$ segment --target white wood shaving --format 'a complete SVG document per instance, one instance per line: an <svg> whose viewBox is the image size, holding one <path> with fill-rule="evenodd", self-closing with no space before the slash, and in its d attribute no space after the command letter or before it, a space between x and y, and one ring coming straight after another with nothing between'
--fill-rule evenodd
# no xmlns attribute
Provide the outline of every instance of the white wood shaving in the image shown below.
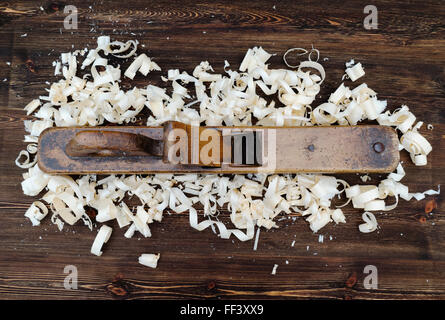
<svg viewBox="0 0 445 320"><path fill-rule="evenodd" d="M271 274L274 275L276 275L276 272L279 265L278 264L274 264Z"/></svg>
<svg viewBox="0 0 445 320"><path fill-rule="evenodd" d="M85 212L85 205L98 210L97 222L117 221L120 228L128 228L124 236L130 238L137 232L145 237L151 237L150 223L161 222L165 210L179 213L188 211L190 227L200 231L210 228L225 240L233 236L242 241L252 240L257 226L257 239L261 227L268 229L277 228L276 217L281 214L300 213L315 233L331 222L346 223L342 208L352 202L353 207L371 211L389 211L396 207L399 200L422 199L428 195L438 194L440 190L428 190L422 193L410 193L407 187L400 182L405 173L401 165L377 185L350 185L346 182L331 176L316 174L274 175L203 175L197 174L177 175L171 174L109 176L98 182L93 175L76 178L48 175L35 166L38 137L44 129L56 126L98 126L108 123L124 125L134 122L141 111L148 109L151 115L147 118L146 126L158 126L171 119L190 124L197 122L215 126L250 126L257 119L256 125L275 126L355 125L364 120L375 120L381 125L391 126L401 132L400 148L408 151L415 165L425 165L432 147L419 131L423 122L416 123L416 118L406 105L393 112L385 111L388 102L377 99L377 93L364 83L352 89L342 83L330 96L328 100L312 107L326 76L323 66L310 58L294 66L295 70L271 68L267 61L272 55L260 47L249 48L237 71L225 60L223 74L215 73L209 61L203 61L190 73L176 69L168 70L164 82L171 90L153 85L126 91L119 86L122 76L120 66L109 65L107 57L128 58L136 55L138 41L131 40L126 42L112 41L107 35L97 38L97 48L64 53L54 64L56 74L61 73L61 80L50 85L47 94L31 101L25 108L28 115L34 115L34 120L25 120L27 150L22 151L16 161L17 165L28 169L23 175L22 189L25 195L36 196L45 190L41 200L49 204L52 213L51 220L61 231L64 223L73 224L81 219L92 229L92 224ZM159 66L144 54L139 54L123 74L132 79L138 71L145 76L152 70L160 70ZM28 210L27 216L35 225L44 210L42 206L35 203ZM230 213L231 228L214 217L217 211L226 205ZM131 211L122 200L126 196L136 197L141 203ZM361 65L353 63L349 66L351 80L362 73ZM347 201L341 207L333 208L331 200L344 195ZM199 217L195 207L198 203L203 207L203 217ZM292 52L309 53L305 49L293 48L284 55ZM375 226L366 221L366 231L373 230ZM79 69L86 69L87 76L78 75ZM367 212L366 217L372 224L371 213ZM386 197L394 197L393 202L387 203ZM311 53L320 54L314 48Z"/></svg>
<svg viewBox="0 0 445 320"><path fill-rule="evenodd" d="M378 224L375 217L372 213L368 212L364 212L362 215L362 219L363 219L365 223L359 225L359 228L360 232L367 233L369 233L375 231L377 228Z"/></svg>
<svg viewBox="0 0 445 320"><path fill-rule="evenodd" d="M358 63L351 67L347 67L347 68L345 71L348 76L353 82L365 75L365 71L364 71L362 66L361 63Z"/></svg>
<svg viewBox="0 0 445 320"><path fill-rule="evenodd" d="M354 59L349 60L351 61L345 63L346 67L347 68L348 68L352 67L355 63Z"/></svg>
<svg viewBox="0 0 445 320"><path fill-rule="evenodd" d="M258 243L260 232L260 227L258 227L256 233L254 244L253 250L256 251L257 249Z"/></svg>
<svg viewBox="0 0 445 320"><path fill-rule="evenodd" d="M290 68L296 68L299 66L297 65L290 65L287 61L286 56L291 53L300 51L300 53L295 54L298 56L302 56L308 53L308 50L307 50L303 48L290 48L292 49L287 50L283 56L283 60L286 65Z"/></svg>
<svg viewBox="0 0 445 320"><path fill-rule="evenodd" d="M161 69L159 66L144 54L142 54L137 57L124 73L125 76L131 79L133 79L136 74L137 70L145 76L152 70L156 70L160 71Z"/></svg>
<svg viewBox="0 0 445 320"><path fill-rule="evenodd" d="M410 154L411 159L415 165L422 166L427 164L427 155L433 150L430 144L418 131L423 124L423 122L418 122L413 128L409 130L404 133L400 140L401 144Z"/></svg>
<svg viewBox="0 0 445 320"><path fill-rule="evenodd" d="M108 241L110 237L112 232L112 228L108 226L104 225L102 225L98 232L98 233L92 245L91 249L91 253L98 256L101 256L103 252L100 250L102 250L102 246Z"/></svg>
<svg viewBox="0 0 445 320"><path fill-rule="evenodd" d="M29 115L35 111L39 106L40 108L41 103L39 99L34 99L24 107L24 111L25 110L27 111L27 115Z"/></svg>
<svg viewBox="0 0 445 320"><path fill-rule="evenodd" d="M143 265L152 268L156 268L157 266L158 261L160 257L160 254L140 254L142 255L138 258L138 262Z"/></svg>
<svg viewBox="0 0 445 320"><path fill-rule="evenodd" d="M49 213L48 209L43 203L39 201L35 201L28 209L25 214L25 217L29 218L32 223L33 226L37 226L40 225L40 221Z"/></svg>
<svg viewBox="0 0 445 320"><path fill-rule="evenodd" d="M26 150L22 150L19 154L15 161L15 163L18 167L23 168L29 168L35 165L37 161L37 160L36 156L31 162L30 157L30 152ZM19 160L22 158L24 157L24 160L22 161Z"/></svg>

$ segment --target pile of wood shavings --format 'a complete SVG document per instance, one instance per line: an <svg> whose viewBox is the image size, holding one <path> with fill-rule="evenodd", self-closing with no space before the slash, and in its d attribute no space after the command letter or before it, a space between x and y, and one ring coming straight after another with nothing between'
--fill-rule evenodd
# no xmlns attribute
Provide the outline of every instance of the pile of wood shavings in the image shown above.
<svg viewBox="0 0 445 320"><path fill-rule="evenodd" d="M120 88L121 69L110 64L107 57L128 58L136 55L138 41L111 41L107 35L97 38L97 48L92 50L79 50L61 55L61 60L54 62L55 74L62 74L64 78L51 85L47 95L31 101L25 108L28 115L32 114L37 119L25 121L27 149L20 152L15 164L28 170L23 176L22 188L25 195L36 196L45 191L40 201L34 202L24 215L36 226L51 211L51 220L61 231L65 223L72 225L81 220L92 230L93 225L85 210L87 206L97 209L96 221L102 223L116 219L120 228L128 227L124 237L131 238L137 231L145 237L151 237L149 224L161 221L165 211L188 212L191 228L201 231L209 227L222 238L228 239L232 234L242 241L253 239L255 226L269 229L278 227L274 219L280 214L300 213L309 224L312 231L316 232L332 221L338 224L347 222L341 208L352 201L353 207L363 209L363 223L359 227L360 232L371 232L377 229L377 221L371 211L389 211L396 207L399 200L422 199L427 195L437 194L441 191L429 190L422 193L409 193L408 187L399 182L406 175L401 165L377 185L350 185L345 181L329 176L317 174L277 175L254 174L226 176L193 174L179 175L170 174L109 176L98 181L96 175L85 175L75 180L69 176L53 176L42 172L36 164L38 137L45 128L56 126L98 126L106 123L127 124L135 121L138 114L145 108L149 109L148 126L159 125L171 119L189 124L197 122L212 126L229 126L252 125L252 119L257 119L256 125L276 126L354 125L364 120L375 120L381 125L394 127L401 133L400 148L408 151L415 165L425 165L432 145L417 131L422 125L405 105L393 112L385 111L387 103L377 98L377 94L364 83L352 89L342 83L326 102L314 108L311 106L325 78L325 70L321 64L311 59L301 62L295 70L283 69L270 69L267 61L272 55L259 46L248 50L238 70L233 70L226 60L224 66L225 74L216 74L207 60L200 62L191 75L184 71L170 69L162 81L171 84L172 94L168 95L165 88L152 85L125 91ZM151 71L162 69L144 53L135 58L123 74L132 80L138 71L145 76ZM113 229L103 224L92 247L92 254L102 255L101 248L111 235ZM354 81L366 74L361 64L348 63L344 77ZM228 207L233 228L229 228L217 218L218 208ZM348 201L341 207L331 208L331 200L343 193ZM141 204L131 209L122 200L126 195L139 199ZM150 255L143 258L145 265L155 266L159 255ZM194 204L202 204L205 219L200 222ZM83 59L80 69L89 68L90 72L82 78L78 76L78 62ZM257 87L266 96L272 98L268 101L257 94ZM395 199L392 204L386 204L388 196Z"/></svg>

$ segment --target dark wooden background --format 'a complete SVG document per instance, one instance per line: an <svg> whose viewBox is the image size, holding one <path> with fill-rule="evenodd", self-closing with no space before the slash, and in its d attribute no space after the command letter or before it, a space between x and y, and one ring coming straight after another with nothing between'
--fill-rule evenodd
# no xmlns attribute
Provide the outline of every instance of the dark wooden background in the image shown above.
<svg viewBox="0 0 445 320"><path fill-rule="evenodd" d="M54 82L52 62L62 52L94 45L97 36L107 34L118 40L137 39L146 46L139 51L146 52L164 69L179 68L191 72L200 61L207 60L220 72L225 58L237 67L249 47L262 45L267 51L278 54L271 59L272 67L283 67L281 55L290 47L319 48L327 74L319 102L323 101L340 83L346 61L354 58L365 66L366 76L362 80L378 92L379 98L388 100L389 110L406 103L425 124L434 124L434 130L421 129L434 146L426 167L415 168L403 152L407 176L403 181L414 191L423 191L443 183L445 175L445 86L445 14L442 1L372 1L378 10L378 30L365 30L363 9L370 1L348 1L335 4L330 1L242 1L238 2L145 1L73 1L65 2L25 1L0 2L0 298L5 299L32 299L209 298L237 298L422 299L445 299L445 217L443 195L429 197L423 201L401 202L396 210L377 215L380 230L370 234L360 234L361 212L350 208L346 209L347 225L330 224L319 232L325 236L324 243L318 243L318 234L313 234L303 219L280 222L281 228L273 231L262 231L257 251L252 251L253 243L218 239L211 231L197 232L189 227L188 215L166 214L162 222L151 225L153 236L147 239L123 238L124 230L115 229L102 258L89 253L95 234L82 225L68 226L61 233L47 218L40 227L33 227L22 214L36 198L24 196L20 186L22 170L13 165L16 155L25 147L23 122L27 117L22 109L32 99L45 93L46 81ZM63 7L75 4L79 10L78 30L65 30ZM65 265L77 266L79 274L78 290L65 290L63 286ZM363 283L365 265L375 265L378 269L378 290L365 290ZM161 252L158 269L151 269L138 264L138 254ZM159 84L159 72L145 78L139 75L131 85ZM343 177L352 183L360 182L355 174ZM279 264L276 275L270 275L274 264ZM426 214L425 207L435 206L432 214Z"/></svg>

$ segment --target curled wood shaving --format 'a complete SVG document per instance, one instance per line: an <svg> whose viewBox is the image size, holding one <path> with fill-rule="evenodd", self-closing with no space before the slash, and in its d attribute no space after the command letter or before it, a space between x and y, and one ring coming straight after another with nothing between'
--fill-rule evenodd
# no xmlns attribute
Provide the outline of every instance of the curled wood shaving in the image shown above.
<svg viewBox="0 0 445 320"><path fill-rule="evenodd" d="M353 82L365 75L365 71L364 71L362 66L361 63L358 63L351 67L348 67L345 71L348 76Z"/></svg>
<svg viewBox="0 0 445 320"><path fill-rule="evenodd" d="M364 233L368 233L372 232L376 230L378 225L377 221L375 217L372 213L368 212L364 212L362 215L362 218L365 223L359 225L359 230Z"/></svg>
<svg viewBox="0 0 445 320"><path fill-rule="evenodd" d="M41 202L39 201L35 201L28 209L25 214L25 217L29 218L32 223L33 226L37 226L40 225L40 221L47 215L49 211L47 207Z"/></svg>
<svg viewBox="0 0 445 320"><path fill-rule="evenodd" d="M142 254L138 259L139 263L145 266L152 268L156 268L157 266L158 261L160 257L160 254Z"/></svg>
<svg viewBox="0 0 445 320"><path fill-rule="evenodd" d="M103 252L101 251L104 244L104 243L108 242L112 232L112 228L108 226L104 225L102 225L98 232L98 233L92 245L91 249L91 253L98 256L101 256Z"/></svg>
<svg viewBox="0 0 445 320"><path fill-rule="evenodd" d="M159 66L144 54L141 54L135 59L125 72L124 75L132 80L136 74L137 70L145 76L152 70L156 70L160 71L161 69Z"/></svg>
<svg viewBox="0 0 445 320"><path fill-rule="evenodd" d="M191 74L177 69L168 70L163 82L171 85L171 90L153 85L126 91L120 87L121 68L110 65L104 56L112 55L121 59L136 55L137 41L117 42L105 36L98 38L96 49L63 53L59 62L62 79L52 84L45 95L31 101L25 108L26 112L34 115L35 119L25 121L27 149L19 154L16 164L29 170L23 174L22 190L26 195L35 196L46 190L42 198L52 209L51 221L62 230L64 223L73 224L81 220L92 229L92 224L84 209L87 205L98 210L96 220L101 223L117 220L119 227L126 228L125 237L131 238L136 232L146 237L151 237L150 223L161 222L165 211L188 212L190 227L200 231L209 228L226 240L232 236L242 241L253 239L257 225L257 237L261 227L268 229L277 228L277 216L297 212L302 215L313 232L317 232L330 222L345 223L346 219L341 208L349 204L366 211L366 226L359 228L369 232L377 227L369 211L387 211L395 208L400 198L405 200L418 199L441 191L429 190L422 193L410 193L407 187L400 182L405 173L401 165L378 185L352 185L335 177L316 174L276 175L176 175L172 174L109 176L97 182L95 175L72 178L45 174L30 159L37 151L38 136L47 128L55 126L98 126L107 123L125 124L133 122L143 109L150 110L147 126L159 125L169 120L218 126L250 126L256 118L256 125L276 126L355 125L364 120L375 120L382 125L393 126L402 133L400 146L408 151L415 165L424 165L432 147L419 132L421 121L414 125L416 118L406 105L393 112L385 111L387 103L377 98L377 94L364 83L351 89L343 83L331 94L328 100L317 106L312 105L326 76L323 66L310 58L294 66L295 70L270 68L268 61L272 55L260 47L249 48L237 71L225 60L223 74L216 73L207 60L197 65ZM159 66L142 53L127 68L124 75L132 79L138 71L145 76L152 70L160 70ZM103 226L92 251L100 255L101 247L111 232L109 227ZM44 211L40 202L30 207L28 216L35 225ZM219 209L226 206L230 212L231 228L217 219ZM364 73L360 64L348 66L351 80L357 79ZM135 197L141 203L131 209L122 201L125 196ZM343 196L348 200L341 206L332 208L333 198ZM84 57L79 68L91 71L82 77L78 76L78 57ZM199 217L195 207L199 203L203 208L203 219ZM307 55L307 50L294 48L285 53L299 52ZM395 198L388 204L387 197ZM310 53L320 54L314 48Z"/></svg>
<svg viewBox="0 0 445 320"><path fill-rule="evenodd" d="M15 161L15 163L18 167L23 168L29 168L35 165L37 161L37 158L33 158L35 159L31 161L30 158L30 154L33 153L28 151L30 150L21 150L19 154ZM23 162L19 160L22 158L24 158ZM34 151L36 150L31 150Z"/></svg>
<svg viewBox="0 0 445 320"><path fill-rule="evenodd" d="M276 275L276 272L279 265L278 264L274 264L271 274L274 275Z"/></svg>

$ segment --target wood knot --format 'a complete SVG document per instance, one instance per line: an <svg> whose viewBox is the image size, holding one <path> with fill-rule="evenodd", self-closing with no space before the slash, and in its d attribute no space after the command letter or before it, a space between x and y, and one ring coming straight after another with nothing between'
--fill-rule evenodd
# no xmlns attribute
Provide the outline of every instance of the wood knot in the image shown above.
<svg viewBox="0 0 445 320"><path fill-rule="evenodd" d="M54 12L63 11L65 4L57 2L53 2L48 5L47 10L49 12Z"/></svg>
<svg viewBox="0 0 445 320"><path fill-rule="evenodd" d="M210 281L207 286L207 289L210 291L216 288L216 284L215 281Z"/></svg>
<svg viewBox="0 0 445 320"><path fill-rule="evenodd" d="M113 279L111 284L106 285L106 291L116 297L117 297L121 298L129 295L130 293L129 286L128 282L123 279L123 275L119 272Z"/></svg>
<svg viewBox="0 0 445 320"><path fill-rule="evenodd" d="M347 288L351 288L354 287L357 282L357 273L355 272L353 272L348 278L345 283Z"/></svg>
<svg viewBox="0 0 445 320"><path fill-rule="evenodd" d="M421 223L425 223L427 221L426 217L422 216L419 218L419 222Z"/></svg>
<svg viewBox="0 0 445 320"><path fill-rule="evenodd" d="M437 209L437 202L434 200L436 199L432 199L432 200L427 201L425 207L425 213L427 214L431 213L434 209Z"/></svg>
<svg viewBox="0 0 445 320"><path fill-rule="evenodd" d="M113 282L119 281L123 279L124 277L122 273L117 273L114 277L112 281Z"/></svg>
<svg viewBox="0 0 445 320"><path fill-rule="evenodd" d="M30 72L34 73L36 72L36 68L34 62L30 59L28 59L25 63L27 68Z"/></svg>
<svg viewBox="0 0 445 320"><path fill-rule="evenodd" d="M122 297L127 295L129 293L124 289L126 288L116 286L113 284L109 284L111 285L107 285L107 291L113 295L115 296Z"/></svg>

